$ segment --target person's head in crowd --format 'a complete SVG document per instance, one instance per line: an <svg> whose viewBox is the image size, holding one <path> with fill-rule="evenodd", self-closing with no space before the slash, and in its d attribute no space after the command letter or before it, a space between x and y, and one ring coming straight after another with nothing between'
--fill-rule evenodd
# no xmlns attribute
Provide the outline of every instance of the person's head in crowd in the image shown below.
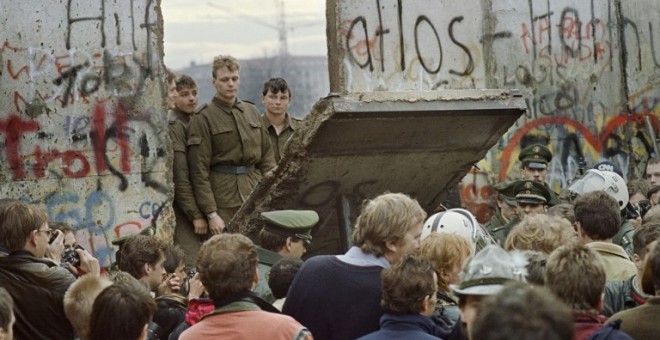
<svg viewBox="0 0 660 340"><path fill-rule="evenodd" d="M401 257L419 248L423 222L426 217L426 213L421 207L417 201L402 193L386 193L366 202L360 215L357 219L353 235L353 244L366 253L385 257L390 263L394 263Z"/></svg>
<svg viewBox="0 0 660 340"><path fill-rule="evenodd" d="M650 189L647 182L643 180L632 180L627 182L627 186L629 197L629 202L633 204L637 204L641 201L648 199L648 192Z"/></svg>
<svg viewBox="0 0 660 340"><path fill-rule="evenodd" d="M646 257L643 271L642 282L643 292L649 295L660 296L660 240L655 240L650 245L650 250Z"/></svg>
<svg viewBox="0 0 660 340"><path fill-rule="evenodd" d="M590 242L593 241L610 241L618 231L621 224L621 216L618 202L605 191L598 190L587 193L578 197L574 203L575 209L576 223L579 237L584 241Z"/></svg>
<svg viewBox="0 0 660 340"><path fill-rule="evenodd" d="M183 282L187 276L185 269L184 253L180 246L176 245L167 245L165 251L165 260L163 264L166 275L173 275L179 278L179 282Z"/></svg>
<svg viewBox="0 0 660 340"><path fill-rule="evenodd" d="M430 317L434 310L437 300L436 296L437 288L437 276L434 270L434 265L425 257L418 254L409 254L404 256L390 267L385 269L381 272L382 290L381 306L386 313L403 314L417 314Z"/></svg>
<svg viewBox="0 0 660 340"><path fill-rule="evenodd" d="M69 320L80 338L85 339L89 339L89 323L94 301L99 294L113 282L99 275L84 275L73 283L66 292L64 296L64 311L66 316Z"/></svg>
<svg viewBox="0 0 660 340"><path fill-rule="evenodd" d="M480 224L472 213L465 209L459 208L453 208L448 210L436 213L427 218L423 225L422 229L421 240L424 240L428 236L435 233L440 233L455 234L464 237L469 240L472 247L472 254L491 244L495 244L490 235Z"/></svg>
<svg viewBox="0 0 660 340"><path fill-rule="evenodd" d="M12 298L5 288L0 287L0 340L12 340L13 336L13 325L15 322L15 316L13 310L14 306Z"/></svg>
<svg viewBox="0 0 660 340"><path fill-rule="evenodd" d="M240 69L240 65L237 59L231 56L225 55L219 55L214 58L212 65L212 81L216 91L215 97L225 104L232 105L236 102L240 85L240 77L239 73Z"/></svg>
<svg viewBox="0 0 660 340"><path fill-rule="evenodd" d="M507 250L529 250L540 251L548 254L561 245L577 241L577 236L575 230L568 220L562 217L551 216L544 214L538 214L529 216L516 225L512 229L507 237L504 247Z"/></svg>
<svg viewBox="0 0 660 340"><path fill-rule="evenodd" d="M11 204L15 202L19 202L18 200L7 198L1 198L0 201L0 215L2 215L4 210ZM4 236L0 236L0 256L6 255L9 253L8 248L5 244ZM0 235L4 235L1 229L0 231ZM1 224L0 224L1 227L3 225Z"/></svg>
<svg viewBox="0 0 660 340"><path fill-rule="evenodd" d="M528 262L526 267L527 271L526 281L531 284L542 286L545 284L544 277L545 273L545 269L547 262L548 254L543 252L531 250L526 250L521 253L526 257Z"/></svg>
<svg viewBox="0 0 660 340"><path fill-rule="evenodd" d="M527 274L526 269L527 261L524 255L519 252L512 252L510 253L495 245L490 245L483 249L470 259L463 269L461 276L461 282L457 285L450 285L450 287L459 299L459 308L461 321L464 325L465 334L471 334L472 327L482 301L488 296L496 294L500 291L506 282L514 280L524 282Z"/></svg>
<svg viewBox="0 0 660 340"><path fill-rule="evenodd" d="M629 197L629 209L631 209L633 213L629 218L635 229L637 229L643 222L644 215L648 212L651 207L651 203L647 197L649 189L648 185L645 180L638 179L640 180L632 180L627 182L627 186Z"/></svg>
<svg viewBox="0 0 660 340"><path fill-rule="evenodd" d="M149 324L156 309L155 301L141 285L116 283L106 288L98 295L93 304L90 320L90 339L99 340L109 340L122 339L131 340L144 339L147 334Z"/></svg>
<svg viewBox="0 0 660 340"><path fill-rule="evenodd" d="M655 157L650 158L647 162L645 173L645 179L649 187L660 186L660 157L655 156Z"/></svg>
<svg viewBox="0 0 660 340"><path fill-rule="evenodd" d="M181 111L191 116L196 110L198 101L198 91L196 83L193 78L187 75L180 75L175 81L176 85L176 89L177 95L174 100L176 108Z"/></svg>
<svg viewBox="0 0 660 340"><path fill-rule="evenodd" d="M64 250L74 249L77 245L76 235L75 234L75 230L68 224L64 222L49 222L49 226L54 230L60 230L63 234Z"/></svg>
<svg viewBox="0 0 660 340"><path fill-rule="evenodd" d="M261 98L266 114L269 115L281 116L286 114L292 98L292 92L285 79L281 78L271 78L264 83Z"/></svg>
<svg viewBox="0 0 660 340"><path fill-rule="evenodd" d="M550 254L546 265L545 276L546 287L556 295L578 314L593 315L598 315L602 309L603 295L606 279L604 267L601 259L596 252L581 244L571 244L560 247Z"/></svg>
<svg viewBox="0 0 660 340"><path fill-rule="evenodd" d="M545 213L551 198L551 193L544 183L532 180L525 180L516 182L515 190L517 205L517 213L520 220L524 220L528 216Z"/></svg>
<svg viewBox="0 0 660 340"><path fill-rule="evenodd" d="M468 238L455 234L445 233L432 233L424 238L418 251L422 255L431 260L434 265L434 269L437 274L438 291L445 292L450 292L449 285L460 283L460 274L466 262L473 254L473 246Z"/></svg>
<svg viewBox="0 0 660 340"><path fill-rule="evenodd" d="M147 236L138 234L128 238L123 245L121 251L121 255L119 259L119 269L128 273L140 281L147 286L149 290L155 292L164 279L166 273L164 268L166 244L161 240L155 236Z"/></svg>
<svg viewBox="0 0 660 340"><path fill-rule="evenodd" d="M174 72L173 72L168 68L166 71L167 93L167 103L168 109L174 109L175 107L175 100L177 96L176 85L176 76Z"/></svg>
<svg viewBox="0 0 660 340"><path fill-rule="evenodd" d="M48 226L48 219L45 211L35 205L18 201L15 201L7 204L4 208L0 210L0 243L9 253L21 250L27 251L36 257L40 258L45 256L53 230Z"/></svg>
<svg viewBox="0 0 660 340"><path fill-rule="evenodd" d="M656 223L660 222L660 205L654 205L648 210L644 216L643 215L642 222L643 224L652 223Z"/></svg>
<svg viewBox="0 0 660 340"><path fill-rule="evenodd" d="M272 292L274 299L281 299L285 298L289 288L297 272L303 264L302 258L294 257L283 257L274 264L268 275L268 285Z"/></svg>
<svg viewBox="0 0 660 340"><path fill-rule="evenodd" d="M490 340L529 339L560 340L572 339L574 331L573 326L573 320L570 309L547 290L541 287L535 287L517 282L506 283L501 291L485 300L480 307L479 313L476 318L472 335L472 339Z"/></svg>
<svg viewBox="0 0 660 340"><path fill-rule="evenodd" d="M650 202L652 206L658 205L660 202L660 185L656 185L652 187L651 187L648 192L648 199Z"/></svg>
<svg viewBox="0 0 660 340"><path fill-rule="evenodd" d="M634 232L633 239L633 249L634 253L632 259L638 269L638 276L641 276L644 266L644 260L651 250L651 243L660 239L660 222L655 222L651 223L645 223Z"/></svg>
<svg viewBox="0 0 660 340"><path fill-rule="evenodd" d="M207 290L209 297L215 301L218 301L251 291L253 285L258 282L257 261L257 249L251 240L242 234L222 234L214 236L205 242L200 249L197 264L197 268L201 282Z"/></svg>
<svg viewBox="0 0 660 340"><path fill-rule="evenodd" d="M547 168L552 159L552 154L546 146L539 144L532 144L522 149L518 158L521 163L523 180L536 181L534 182L544 183L548 172Z"/></svg>
<svg viewBox="0 0 660 340"><path fill-rule="evenodd" d="M574 208L573 204L565 203L560 203L562 204L557 204L548 208L546 214L551 216L555 216L562 217L569 221L573 227L575 221L575 217Z"/></svg>
<svg viewBox="0 0 660 340"><path fill-rule="evenodd" d="M508 182L502 182L497 184L493 186L496 192L496 196L495 196L497 208L498 208L501 215L507 221L511 220L518 217L516 208L517 206L514 189L516 181L510 181Z"/></svg>
<svg viewBox="0 0 660 340"><path fill-rule="evenodd" d="M301 258L306 251L306 247L312 242L311 229L319 222L319 216L315 211L309 210L275 210L277 211L261 212L260 218L264 225L259 235L260 243L261 247L284 256L289 256Z"/></svg>

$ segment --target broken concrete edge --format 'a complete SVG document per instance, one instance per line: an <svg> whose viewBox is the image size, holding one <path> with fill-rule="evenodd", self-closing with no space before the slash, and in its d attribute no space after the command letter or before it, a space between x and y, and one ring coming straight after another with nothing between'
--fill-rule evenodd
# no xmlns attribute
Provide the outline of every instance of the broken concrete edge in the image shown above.
<svg viewBox="0 0 660 340"><path fill-rule="evenodd" d="M299 187L300 177L305 165L308 161L307 148L318 131L320 126L334 114L332 99L336 95L331 95L320 99L313 107L296 132L288 141L285 152L277 167L266 174L252 192L229 223L227 229L231 232L238 232L252 238L255 242L262 225L259 220L259 214L265 211L264 207L269 207L269 210L288 208L277 204L278 199L295 194ZM270 191L275 187L276 191Z"/></svg>
<svg viewBox="0 0 660 340"><path fill-rule="evenodd" d="M517 91L505 90L444 90L442 91L415 91L354 93L342 95L332 94L319 100L305 118L300 127L287 143L287 148L283 157L278 166L268 173L264 177L238 211L228 225L228 230L246 235L258 243L257 237L262 225L259 219L259 214L264 211L278 209L291 209L281 204L287 201L287 197L295 196L304 178L300 178L310 158L308 148L319 131L320 127L337 113L342 111L337 108L343 103L353 103L404 102L415 103L421 101L432 102L445 101L449 102L464 101L499 101L508 104L515 99L520 100L521 95ZM448 189L457 184L470 169L473 163L466 163L460 167L461 171L455 173L444 188L440 190L433 202L441 202ZM490 149L486 144L483 149L476 155L482 160ZM499 137L508 130L508 126L490 132L496 132ZM432 210L436 207L424 207L428 210ZM495 144L496 140L485 143Z"/></svg>

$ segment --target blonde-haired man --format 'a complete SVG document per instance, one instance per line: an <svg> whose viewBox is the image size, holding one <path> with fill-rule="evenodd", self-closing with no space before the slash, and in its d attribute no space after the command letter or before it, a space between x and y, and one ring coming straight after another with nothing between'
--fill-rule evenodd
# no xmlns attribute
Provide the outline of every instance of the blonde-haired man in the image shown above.
<svg viewBox="0 0 660 340"><path fill-rule="evenodd" d="M200 209L207 217L210 234L220 234L265 173L275 167L275 159L269 137L257 108L251 103L239 100L238 94L240 84L239 63L234 57L221 55L215 58L212 65L213 81L216 93L211 103L204 105L197 114L192 117L188 132L188 161L190 168L190 175L196 201Z"/></svg>
<svg viewBox="0 0 660 340"><path fill-rule="evenodd" d="M353 246L344 255L334 256L316 256L308 259L296 275L288 293L283 309L284 313L292 316L301 323L308 327L316 339L354 339L379 329L379 320L383 312L380 306L381 294L381 271L419 247L422 227L426 214L417 201L404 194L398 193L386 193L367 202L357 220L353 236Z"/></svg>
<svg viewBox="0 0 660 340"><path fill-rule="evenodd" d="M94 301L101 291L113 283L108 279L97 275L85 275L72 284L66 292L64 296L64 311L66 315L80 339L87 339L89 336L89 328L90 318Z"/></svg>

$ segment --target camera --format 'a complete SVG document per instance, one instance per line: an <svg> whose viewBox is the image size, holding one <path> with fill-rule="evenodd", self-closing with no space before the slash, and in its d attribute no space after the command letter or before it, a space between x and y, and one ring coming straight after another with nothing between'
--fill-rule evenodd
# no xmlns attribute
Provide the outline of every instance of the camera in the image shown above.
<svg viewBox="0 0 660 340"><path fill-rule="evenodd" d="M78 267L80 264L80 258L77 252L76 253L76 249L79 249L84 250L84 248L78 245L77 245L73 248L67 249L63 252L62 256L62 260L63 262L67 262L71 264L75 267Z"/></svg>
<svg viewBox="0 0 660 340"><path fill-rule="evenodd" d="M49 240L49 244L52 244L55 240L57 237L59 233L59 231L55 229L56 230L52 230L51 236Z"/></svg>

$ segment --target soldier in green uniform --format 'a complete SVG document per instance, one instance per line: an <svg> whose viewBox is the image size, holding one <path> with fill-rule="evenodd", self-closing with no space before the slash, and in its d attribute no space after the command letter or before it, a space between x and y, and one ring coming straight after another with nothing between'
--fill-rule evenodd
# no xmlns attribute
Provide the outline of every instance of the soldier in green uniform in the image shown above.
<svg viewBox="0 0 660 340"><path fill-rule="evenodd" d="M280 210L261 213L261 219L265 225L261 231L259 236L260 240L260 245L257 249L258 255L258 262L257 267L259 274L259 281L253 291L259 296L272 304L275 300L268 285L268 274L273 265L283 257L294 257L301 258L304 254L306 250L306 246L310 244L312 239L310 234L312 228L319 222L319 216L315 211L305 210Z"/></svg>
<svg viewBox="0 0 660 340"><path fill-rule="evenodd" d="M300 119L290 116L287 111L292 98L291 90L286 81L282 78L272 78L264 83L261 99L265 109L264 115L262 117L264 124L267 128L268 132L274 152L276 162L279 162L284 152L284 148L286 143L298 127L301 121Z"/></svg>
<svg viewBox="0 0 660 340"><path fill-rule="evenodd" d="M483 227L490 233L492 234L492 230L503 226L510 221L517 218L517 209L516 211L517 203L515 198L514 187L515 181L509 181L496 184L492 187L496 190L496 202L497 208L496 212Z"/></svg>
<svg viewBox="0 0 660 340"><path fill-rule="evenodd" d="M522 149L518 158L521 163L522 168L523 180L532 180L544 184L551 195L551 199L548 203L549 207L560 203L559 195L550 188L545 181L548 172L547 168L553 157L551 152L546 146L539 144L532 144Z"/></svg>
<svg viewBox="0 0 660 340"><path fill-rule="evenodd" d="M215 58L212 65L213 81L216 93L211 103L202 107L198 114L192 117L188 133L188 160L192 185L199 208L207 217L210 234L220 234L236 212L266 172L272 169L275 165L273 150L266 130L257 108L251 103L240 100L237 96L240 83L239 70L240 66L237 60L230 56L219 55Z"/></svg>
<svg viewBox="0 0 660 340"><path fill-rule="evenodd" d="M176 219L176 226L174 232L174 243L180 245L184 253L186 267L191 268L195 266L198 252L204 237L208 232L208 225L205 217L199 209L194 196L189 174L187 159L187 132L191 117L195 114L198 101L197 85L189 75L181 75L175 80L177 95L174 99L174 108L168 112L168 120L169 134L173 151L173 169L174 195L173 205Z"/></svg>
<svg viewBox="0 0 660 340"><path fill-rule="evenodd" d="M497 228L493 228L490 232L494 239L502 246L503 246L508 235L512 228L527 216L537 214L544 213L551 198L550 192L544 184L531 180L517 181L514 185L515 198L517 203L517 212L518 218L512 220L501 227Z"/></svg>

